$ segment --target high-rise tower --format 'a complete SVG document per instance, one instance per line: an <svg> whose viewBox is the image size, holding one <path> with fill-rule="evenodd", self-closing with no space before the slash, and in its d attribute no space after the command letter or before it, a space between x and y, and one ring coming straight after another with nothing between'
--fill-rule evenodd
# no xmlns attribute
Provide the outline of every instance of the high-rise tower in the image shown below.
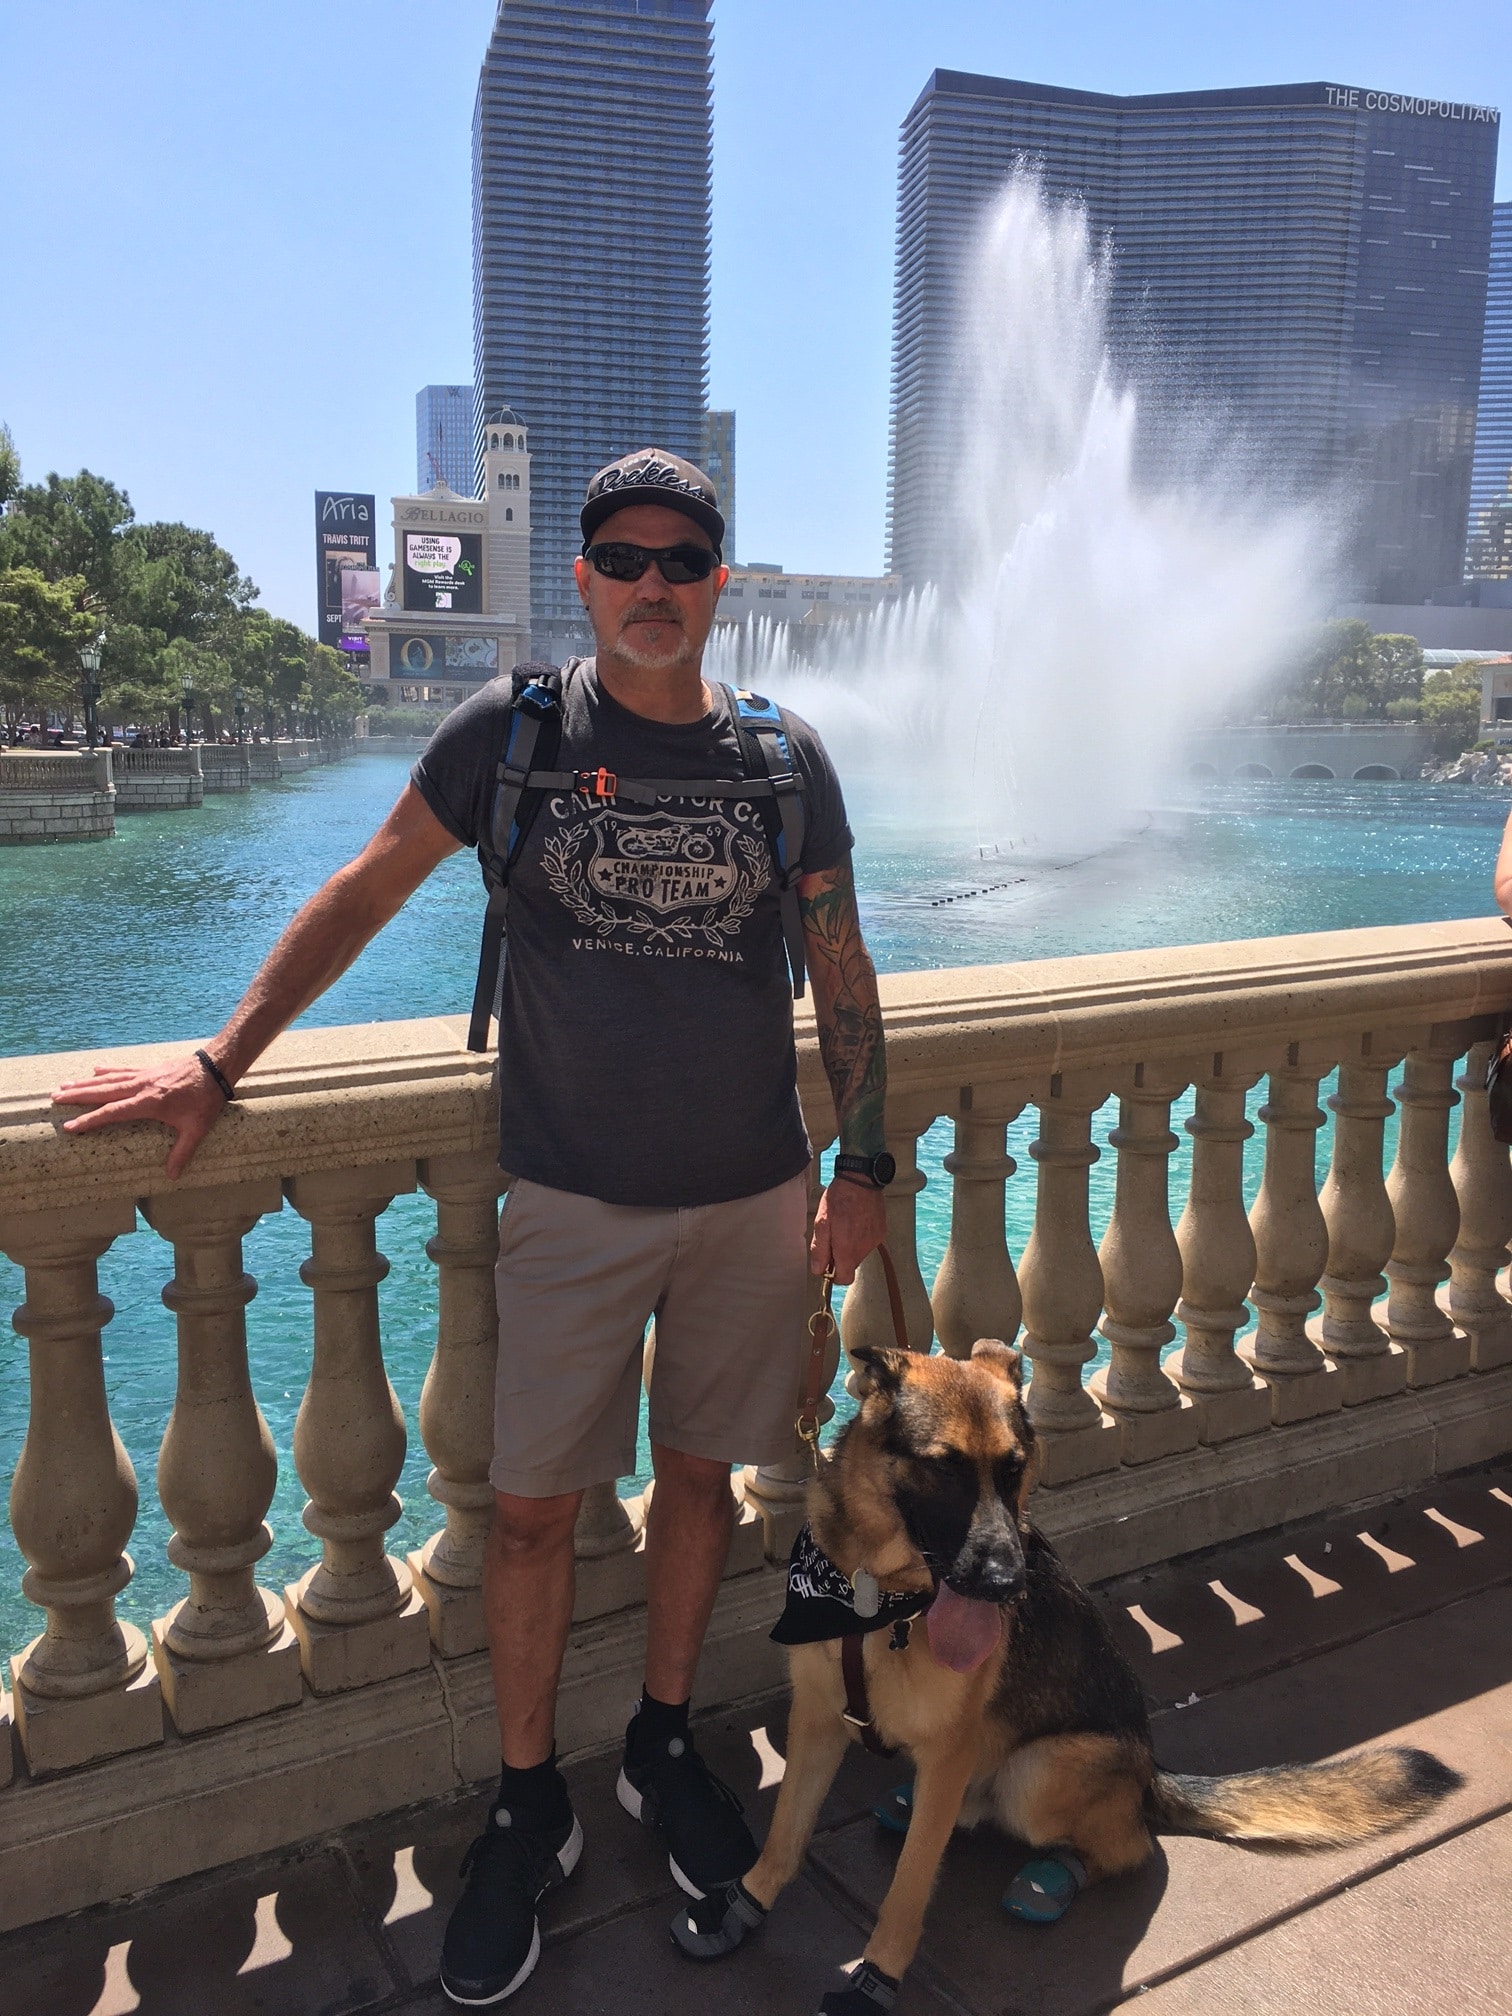
<svg viewBox="0 0 1512 2016"><path fill-rule="evenodd" d="M427 385L416 396L417 491L422 494L441 482L460 496L475 494L476 458L473 388L469 385Z"/></svg>
<svg viewBox="0 0 1512 2016"><path fill-rule="evenodd" d="M1494 205L1485 330L1470 498L1470 531L1467 573L1473 578L1512 581L1512 204L1512 200Z"/></svg>
<svg viewBox="0 0 1512 2016"><path fill-rule="evenodd" d="M705 0L502 0L481 71L474 115L474 346L477 426L508 405L529 425L532 454L533 521L531 589L534 649L550 655L580 635L581 613L570 565L580 546L577 512L595 469L636 447L657 446L697 459L706 399L710 244L711 32Z"/></svg>
<svg viewBox="0 0 1512 2016"><path fill-rule="evenodd" d="M1112 241L1114 339L1123 349L1158 349L1171 385L1223 412L1265 457L1274 481L1296 491L1348 483L1359 501L1353 586L1368 599L1405 602L1454 589L1461 580L1499 118L1494 110L1321 83L1124 98L937 70L903 123L900 151L890 493L890 565L912 584L948 573L955 300L980 212L1021 159L1039 164L1049 194L1083 201L1094 237Z"/></svg>

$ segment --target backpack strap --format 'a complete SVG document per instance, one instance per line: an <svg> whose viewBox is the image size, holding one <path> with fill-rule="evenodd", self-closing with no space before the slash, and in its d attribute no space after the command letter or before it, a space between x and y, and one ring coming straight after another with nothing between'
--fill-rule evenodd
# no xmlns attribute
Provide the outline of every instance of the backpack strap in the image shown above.
<svg viewBox="0 0 1512 2016"><path fill-rule="evenodd" d="M768 780L772 799L761 806L776 869L783 931L795 1000L805 992L805 961L801 915L797 887L801 874L806 825L802 791L792 760L790 743L778 705L744 688L730 690L737 730L748 777Z"/></svg>
<svg viewBox="0 0 1512 2016"><path fill-rule="evenodd" d="M508 901L508 878L540 803L540 791L531 775L534 756L553 757L560 732L561 673L542 663L517 667L512 676L512 700L495 770L494 793L486 837L479 840L478 856L488 894L467 1043L468 1050L481 1053L488 1048L488 1024L498 1000Z"/></svg>

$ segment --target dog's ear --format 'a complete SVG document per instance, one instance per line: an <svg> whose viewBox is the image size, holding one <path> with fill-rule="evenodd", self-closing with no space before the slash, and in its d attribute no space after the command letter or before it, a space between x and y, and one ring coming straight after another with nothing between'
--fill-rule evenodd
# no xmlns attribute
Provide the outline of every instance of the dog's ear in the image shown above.
<svg viewBox="0 0 1512 2016"><path fill-rule="evenodd" d="M858 1346L846 1351L853 1369L855 1391L859 1398L864 1399L874 1394L881 1394L890 1399L900 1389L912 1354L895 1348Z"/></svg>
<svg viewBox="0 0 1512 2016"><path fill-rule="evenodd" d="M998 1339L979 1339L972 1347L971 1360L1009 1386L1017 1396L1022 1392L1022 1357L1019 1350L1008 1346Z"/></svg>

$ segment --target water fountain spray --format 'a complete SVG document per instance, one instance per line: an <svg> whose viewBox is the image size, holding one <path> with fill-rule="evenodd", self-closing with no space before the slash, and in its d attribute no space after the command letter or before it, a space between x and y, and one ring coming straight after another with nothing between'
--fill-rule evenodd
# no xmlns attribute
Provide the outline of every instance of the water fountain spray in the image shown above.
<svg viewBox="0 0 1512 2016"><path fill-rule="evenodd" d="M815 722L834 753L854 797L935 835L959 827L963 846L1049 861L1085 855L1135 829L1168 792L1186 734L1264 684L1328 607L1335 539L1325 510L1280 501L1233 438L1195 397L1152 399L1114 365L1110 339L1111 252L1094 246L1082 207L1048 200L1037 172L1022 166L986 209L963 272L948 436L954 480L945 548L954 558L947 579L824 634L811 658L796 653L786 626L761 621L720 630L709 655L712 674L768 692ZM1159 478L1142 473L1150 440L1166 444Z"/></svg>

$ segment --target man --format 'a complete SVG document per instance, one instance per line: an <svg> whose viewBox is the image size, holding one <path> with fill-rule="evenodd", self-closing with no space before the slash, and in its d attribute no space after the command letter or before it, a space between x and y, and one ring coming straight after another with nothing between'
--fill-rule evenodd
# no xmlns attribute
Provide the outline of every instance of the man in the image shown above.
<svg viewBox="0 0 1512 2016"><path fill-rule="evenodd" d="M580 773L584 788L543 793L509 878L508 947L500 1009L501 1167L513 1173L500 1228L493 1525L483 1587L504 1765L497 1799L464 1865L468 1880L445 1934L441 1983L456 2003L501 2002L524 1982L539 1957L538 1899L574 1869L583 1840L554 1756L554 1704L574 1599L573 1529L584 1488L633 1471L644 1327L658 1319L649 1422L656 1483L646 1531L647 1643L644 1691L628 1730L618 1793L626 1810L663 1833L673 1877L695 1897L744 1873L756 1851L737 1804L700 1761L687 1726L694 1673L732 1535L731 1465L788 1457L807 1341L806 1192L811 1153L797 1103L791 1000L773 850L753 799L676 796L677 781L746 778L729 692L703 683L701 658L728 571L719 558L724 525L710 479L679 457L648 449L601 470L588 489L576 577L598 654L564 668L556 771ZM510 682L496 680L443 722L382 829L298 912L223 1031L190 1059L155 1072L104 1070L55 1096L95 1110L65 1123L70 1131L151 1118L173 1130L168 1173L181 1174L239 1079L270 1041L338 977L444 857L489 837L496 767L508 726ZM803 798L802 935L844 1161L819 1208L807 1265L844 1283L884 1235L883 1041L874 974L858 928L845 809L833 771L813 731L789 715L783 723ZM655 801L614 794L620 780L663 780Z"/></svg>

